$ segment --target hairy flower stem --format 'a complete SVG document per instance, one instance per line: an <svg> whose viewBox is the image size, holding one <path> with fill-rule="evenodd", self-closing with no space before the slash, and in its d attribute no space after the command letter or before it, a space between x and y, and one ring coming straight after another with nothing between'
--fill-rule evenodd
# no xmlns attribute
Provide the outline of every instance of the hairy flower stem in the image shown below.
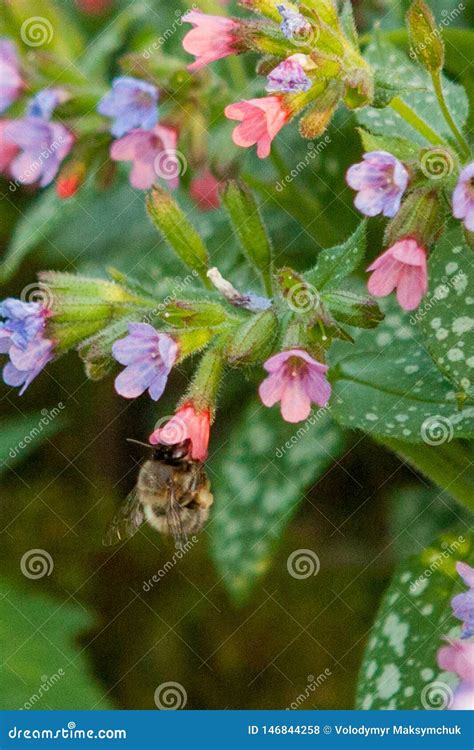
<svg viewBox="0 0 474 750"><path fill-rule="evenodd" d="M436 145L448 146L447 142L440 136L423 120L416 114L412 108L408 105L399 97L394 97L390 103L392 109L425 138L433 144Z"/></svg>
<svg viewBox="0 0 474 750"><path fill-rule="evenodd" d="M465 158L469 158L470 154L470 149L469 145L458 128L454 120L448 107L442 86L440 71L433 71L431 75L433 86L439 106L443 114L445 120L453 134L453 135L459 146L460 155Z"/></svg>

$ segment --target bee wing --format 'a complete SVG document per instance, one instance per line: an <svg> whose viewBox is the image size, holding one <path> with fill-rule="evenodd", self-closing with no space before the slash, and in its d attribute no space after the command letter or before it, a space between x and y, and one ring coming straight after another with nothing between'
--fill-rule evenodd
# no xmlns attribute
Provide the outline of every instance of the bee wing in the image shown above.
<svg viewBox="0 0 474 750"><path fill-rule="evenodd" d="M176 500L173 486L171 484L169 488L170 500L167 510L167 520L169 528L174 538L177 549L181 549L187 541L187 536L183 528L180 512L182 508Z"/></svg>
<svg viewBox="0 0 474 750"><path fill-rule="evenodd" d="M129 494L123 504L110 523L103 538L103 544L106 546L111 546L120 542L133 536L144 521L143 506L139 499L138 491L135 487Z"/></svg>

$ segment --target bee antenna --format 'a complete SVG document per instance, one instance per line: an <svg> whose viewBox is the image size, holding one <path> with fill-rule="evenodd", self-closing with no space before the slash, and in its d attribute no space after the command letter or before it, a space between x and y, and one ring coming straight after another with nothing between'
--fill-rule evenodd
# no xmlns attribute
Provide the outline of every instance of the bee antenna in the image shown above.
<svg viewBox="0 0 474 750"><path fill-rule="evenodd" d="M152 449L152 447L151 445L135 439L127 438L127 442L129 442L140 445L148 449Z"/></svg>

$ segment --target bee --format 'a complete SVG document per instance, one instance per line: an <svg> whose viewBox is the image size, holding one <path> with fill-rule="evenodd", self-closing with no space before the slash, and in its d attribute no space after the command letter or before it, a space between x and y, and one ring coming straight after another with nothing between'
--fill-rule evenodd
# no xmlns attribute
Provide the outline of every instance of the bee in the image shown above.
<svg viewBox="0 0 474 750"><path fill-rule="evenodd" d="M190 535L200 532L209 516L209 510L213 502L209 481L202 463L189 459L189 439L181 443L173 445L158 445L152 449L152 456L142 464L136 486L128 496L123 505L112 520L106 532L103 542L106 546L112 545L131 537L145 521L160 533L173 536L177 548L182 548ZM135 442L150 448L144 443Z"/></svg>

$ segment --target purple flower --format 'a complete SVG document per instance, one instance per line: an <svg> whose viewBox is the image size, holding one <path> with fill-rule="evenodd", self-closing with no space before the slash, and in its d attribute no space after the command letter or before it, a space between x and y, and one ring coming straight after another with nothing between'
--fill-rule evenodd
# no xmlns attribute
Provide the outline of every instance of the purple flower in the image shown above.
<svg viewBox="0 0 474 750"><path fill-rule="evenodd" d="M353 165L347 171L346 179L349 186L358 191L354 204L364 214L370 217L381 214L387 217L394 217L399 209L402 196L407 186L409 178L408 172L400 161L390 153L383 151L373 151L363 155L364 161Z"/></svg>
<svg viewBox="0 0 474 750"><path fill-rule="evenodd" d="M178 135L176 129L163 125L156 125L152 130L146 131L139 129L134 129L122 138L113 142L110 149L110 157L116 161L129 161L133 164L129 179L132 186L138 189L147 190L156 182L159 177L167 181L171 189L176 189L179 184L179 177L183 172L183 166L176 148Z"/></svg>
<svg viewBox="0 0 474 750"><path fill-rule="evenodd" d="M8 140L19 147L21 153L14 158L9 167L11 176L20 184L32 184L38 182L40 186L44 187L51 183L58 171L61 163L72 147L74 140L73 135L62 125L58 123L48 122L36 117L29 117L18 120L12 120L6 130Z"/></svg>
<svg viewBox="0 0 474 750"><path fill-rule="evenodd" d="M474 232L474 162L471 162L461 171L458 182L452 196L452 204L454 218L463 219L465 227L471 232Z"/></svg>
<svg viewBox="0 0 474 750"><path fill-rule="evenodd" d="M3 369L3 379L6 384L12 386L21 386L20 395L53 357L54 342L44 336L47 320L51 313L49 309L36 302L28 302L9 298L0 303L0 316L6 319L0 325L0 353L8 353L10 360Z"/></svg>
<svg viewBox="0 0 474 750"><path fill-rule="evenodd" d="M280 26L281 31L286 38L291 40L295 35L302 34L309 32L311 28L310 25L303 15L288 8L285 5L281 4L276 7L283 19L283 20Z"/></svg>
<svg viewBox="0 0 474 750"><path fill-rule="evenodd" d="M456 569L458 573L469 587L469 590L454 597L452 601L453 612L456 618L463 621L463 638L467 638L474 635L474 569L467 564L462 562L457 562Z"/></svg>
<svg viewBox="0 0 474 750"><path fill-rule="evenodd" d="M283 419L288 422L295 423L305 419L309 416L312 401L322 407L326 406L331 394L331 387L326 378L327 366L316 361L304 350L295 348L277 354L271 357L265 362L264 367L270 374L261 384L259 390L260 397L265 406L272 407L276 402L281 401L281 411Z"/></svg>
<svg viewBox="0 0 474 750"><path fill-rule="evenodd" d="M24 85L19 72L19 67L18 58L15 46L10 40L2 38L0 41L0 113L6 110L18 97Z"/></svg>
<svg viewBox="0 0 474 750"><path fill-rule="evenodd" d="M45 120L49 120L55 108L60 104L66 101L69 97L69 95L65 89L57 88L47 88L38 92L31 100L28 106L27 112L27 116L40 118Z"/></svg>
<svg viewBox="0 0 474 750"><path fill-rule="evenodd" d="M104 96L98 105L97 109L100 114L111 117L115 119L111 129L113 135L120 138L134 128L141 128L145 130L150 130L155 126L158 120L157 102L158 98L158 91L155 86L142 80L127 76L116 78L112 84L112 90Z"/></svg>
<svg viewBox="0 0 474 750"><path fill-rule="evenodd" d="M306 74L298 58L304 56L298 55L293 55L279 64L267 77L268 83L265 90L272 93L277 92L290 93L307 91L312 85L311 81Z"/></svg>
<svg viewBox="0 0 474 750"><path fill-rule="evenodd" d="M113 345L112 352L115 359L122 364L126 366L124 371L118 375L115 381L115 390L122 396L126 398L135 398L141 395L147 388L151 398L156 401L160 398L165 388L168 376L177 358L178 352L178 345L174 339L165 333L159 333L151 325L144 323L130 323L128 327L129 334L124 338L119 340Z"/></svg>

